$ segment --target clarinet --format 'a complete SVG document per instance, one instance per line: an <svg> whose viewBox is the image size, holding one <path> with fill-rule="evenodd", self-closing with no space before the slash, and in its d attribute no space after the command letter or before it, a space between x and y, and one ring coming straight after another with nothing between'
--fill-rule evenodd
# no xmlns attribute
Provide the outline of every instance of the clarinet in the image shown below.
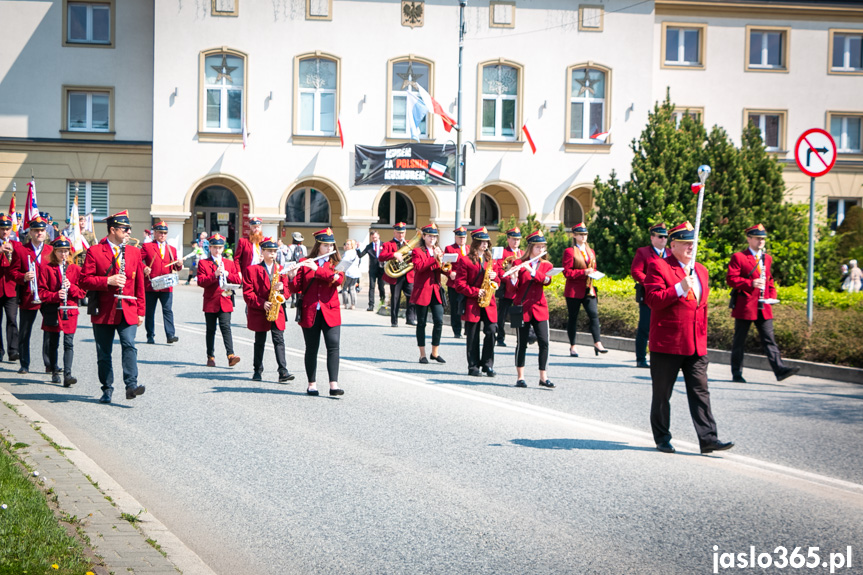
<svg viewBox="0 0 863 575"><path fill-rule="evenodd" d="M68 320L68 312L66 308L68 304L68 291L64 295L62 303L62 320ZM65 262L60 265L61 278L61 282L60 289L63 290L66 282L66 264Z"/></svg>
<svg viewBox="0 0 863 575"><path fill-rule="evenodd" d="M761 288L760 292L760 296L758 302L758 309L763 311L765 303L766 276L766 268L764 259L764 255L763 250L759 256L759 261L761 269L760 278L764 283L764 287Z"/></svg>
<svg viewBox="0 0 863 575"><path fill-rule="evenodd" d="M125 275L125 257L126 237L123 242L119 247L119 256L120 260L119 265L119 275ZM117 297L116 310L122 312L122 297ZM119 289L118 294L122 296L124 287L122 285Z"/></svg>

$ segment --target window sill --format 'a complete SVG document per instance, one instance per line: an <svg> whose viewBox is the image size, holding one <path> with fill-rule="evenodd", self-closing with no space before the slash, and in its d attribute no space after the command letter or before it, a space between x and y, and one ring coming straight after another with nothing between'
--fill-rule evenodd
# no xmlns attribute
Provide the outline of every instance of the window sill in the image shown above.
<svg viewBox="0 0 863 575"><path fill-rule="evenodd" d="M428 138L421 138L419 142L410 138L392 137L385 138L385 143L388 145L395 145L415 143L428 144L433 144L435 143L434 139Z"/></svg>
<svg viewBox="0 0 863 575"><path fill-rule="evenodd" d="M69 41L67 40L63 42L63 47L86 48L105 48L112 49L115 47L113 42L106 43L102 43L81 41Z"/></svg>
<svg viewBox="0 0 863 575"><path fill-rule="evenodd" d="M296 145L323 146L341 146L339 135L326 136L298 135L294 134L291 139L292 143Z"/></svg>
<svg viewBox="0 0 863 575"><path fill-rule="evenodd" d="M835 75L841 75L858 76L863 75L863 69L853 70L855 69L847 70L828 68L828 74Z"/></svg>
<svg viewBox="0 0 863 575"><path fill-rule="evenodd" d="M789 73L789 69L786 67L766 67L750 66L746 66L745 71L759 73L757 72L778 73Z"/></svg>
<svg viewBox="0 0 863 575"><path fill-rule="evenodd" d="M570 153L602 153L606 154L611 152L612 143L579 143L567 142L563 144L565 152Z"/></svg>
<svg viewBox="0 0 863 575"><path fill-rule="evenodd" d="M94 131L95 132L82 131L60 130L60 135L63 139L86 140L103 140L110 141L115 139L116 133L112 132Z"/></svg>
<svg viewBox="0 0 863 575"><path fill-rule="evenodd" d="M223 143L228 142L241 143L243 138L242 133L229 133L207 132L198 132L197 137L199 143Z"/></svg>
<svg viewBox="0 0 863 575"><path fill-rule="evenodd" d="M524 147L524 141L494 141L487 140L483 141L475 141L476 150L505 151L522 151Z"/></svg>
<svg viewBox="0 0 863 575"><path fill-rule="evenodd" d="M863 160L863 151L851 151L847 152L839 151L837 154L837 162L848 161L859 161Z"/></svg>
<svg viewBox="0 0 863 575"><path fill-rule="evenodd" d="M689 70L705 70L705 64L688 64L676 63L664 62L660 65L662 69Z"/></svg>

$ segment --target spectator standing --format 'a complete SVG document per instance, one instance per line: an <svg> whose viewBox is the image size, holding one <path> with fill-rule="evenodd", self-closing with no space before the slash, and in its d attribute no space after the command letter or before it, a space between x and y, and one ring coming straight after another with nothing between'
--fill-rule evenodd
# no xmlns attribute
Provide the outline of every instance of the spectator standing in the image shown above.
<svg viewBox="0 0 863 575"><path fill-rule="evenodd" d="M345 309L355 309L356 299L356 291L355 287L358 285L361 275L359 267L360 259L357 252L357 244L354 240L348 239L344 245L344 253L343 260L351 262L349 267L346 269L344 282L342 290L342 303Z"/></svg>

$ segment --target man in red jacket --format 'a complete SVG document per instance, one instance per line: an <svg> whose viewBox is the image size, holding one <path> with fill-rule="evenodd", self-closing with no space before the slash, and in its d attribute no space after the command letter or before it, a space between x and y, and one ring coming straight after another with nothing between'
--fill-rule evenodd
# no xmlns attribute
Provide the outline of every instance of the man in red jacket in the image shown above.
<svg viewBox="0 0 863 575"><path fill-rule="evenodd" d="M455 339L461 338L462 328L461 312L464 296L455 289L455 265L453 265L451 271L448 275L447 280L447 298L450 311L451 325ZM454 243L446 247L444 251L445 254L455 253L462 257L466 256L468 252L468 247L466 243L467 237L467 229L462 225L454 230Z"/></svg>
<svg viewBox="0 0 863 575"><path fill-rule="evenodd" d="M183 261L178 261L177 252L175 248L167 244L168 225L163 221L159 221L153 227L153 241L143 244L142 249L144 264L146 312L145 327L148 344L155 344L155 314L157 303L161 304L167 343L171 344L177 342L178 338L175 334L172 306L173 286L160 290L156 290L152 287L151 279L176 272L183 268Z"/></svg>
<svg viewBox="0 0 863 575"><path fill-rule="evenodd" d="M648 264L653 260L665 258L668 234L664 222L659 222L649 228L651 245L638 248L631 266L631 275L636 283L636 300L639 305L639 320L635 342L636 352L636 365L640 368L650 368L646 358L650 321L650 309L644 302L644 284Z"/></svg>
<svg viewBox="0 0 863 575"><path fill-rule="evenodd" d="M414 271L412 269L397 279L384 275L384 281L390 285L391 296L390 301L392 327L397 327L402 293L404 293L406 301L406 321L407 325L417 326L415 305L410 303L414 281ZM398 253L399 249L407 245L405 241L406 223L400 222L393 226L394 234L394 239L384 243L378 260L384 263L392 259L402 260L403 256Z"/></svg>
<svg viewBox="0 0 863 575"><path fill-rule="evenodd" d="M10 272L16 243L12 236L12 220L4 214L0 214L0 320L4 311L6 316L6 350L8 350L8 359L11 363L19 359L18 347L18 328L17 324L18 306L16 284ZM5 353L3 344L2 329L0 329L0 361Z"/></svg>
<svg viewBox="0 0 863 575"><path fill-rule="evenodd" d="M262 250L259 245L263 238L262 231L262 219L255 217L250 217L249 221L250 227L250 239L240 238L237 242L234 252L234 262L238 264L240 269L241 274L245 277L247 268L262 262Z"/></svg>
<svg viewBox="0 0 863 575"><path fill-rule="evenodd" d="M294 375L289 373L286 366L284 338L285 320L284 305L280 304L276 321L267 321L267 314L273 304L269 300L273 273L280 269L275 260L279 243L270 237L261 239L260 246L262 257L261 263L247 267L244 277L244 296L247 306L247 327L255 333L253 364L254 371L252 381L262 381L263 357L267 333L271 333L271 337L277 361L279 383L286 383L294 379ZM287 283L280 275L274 290L286 299L290 294Z"/></svg>
<svg viewBox="0 0 863 575"><path fill-rule="evenodd" d="M47 220L39 216L30 221L28 234L29 240L25 243L16 243L12 261L9 272L19 287L19 310L20 318L19 345L18 350L20 365L18 373L23 374L29 373L30 361L30 340L37 313L40 309L40 301L35 298L32 287L35 282L38 292L38 267L48 264L48 256L53 249L46 241L47 235L46 228L48 224ZM46 373L50 373L51 369L47 351L47 338L43 331L43 361Z"/></svg>
<svg viewBox="0 0 863 575"><path fill-rule="evenodd" d="M503 281L500 286L497 293L498 318L497 327L497 346L506 347L505 338L505 328L508 317L508 312L513 302L515 296L516 288L510 281ZM522 235L518 226L506 231L506 238L507 244L504 248L501 262L505 262L507 258L512 257L511 262L521 257L524 252L519 247Z"/></svg>
<svg viewBox="0 0 863 575"><path fill-rule="evenodd" d="M746 230L748 248L731 256L726 281L737 292L736 301L731 315L735 320L735 328L732 347L731 366L733 382L746 383L742 375L745 343L750 326L753 322L759 334L762 346L778 381L781 381L797 373L800 368L784 366L774 336L772 306L767 300L775 299L777 294L772 273L772 256L764 252L767 234L763 225L759 223Z"/></svg>
<svg viewBox="0 0 863 575"><path fill-rule="evenodd" d="M683 371L690 412L699 439L701 454L733 448L733 442L721 442L718 438L716 424L712 414L707 379L707 312L709 291L707 269L697 262L692 274L694 231L688 221L671 229L669 236L671 255L663 259L656 259L649 263L645 280L645 301L652 311L649 337L651 348L651 373L653 392L650 420L657 450L673 454L675 450L670 441L670 397L679 372Z"/></svg>
<svg viewBox="0 0 863 575"><path fill-rule="evenodd" d="M234 294L222 288L227 284L241 284L242 280L237 263L222 257L225 247L225 237L217 233L210 238L210 257L199 262L197 285L204 288L203 301L203 309L205 313L206 329L207 367L215 367L215 339L216 323L218 322L227 354L228 364L231 368L241 360L234 354L231 325L231 314L234 308Z"/></svg>
<svg viewBox="0 0 863 575"><path fill-rule="evenodd" d="M112 361L112 350L115 331L122 347L121 360L127 399L131 400L145 392L145 386L138 384L137 351L135 345L136 330L145 320L144 272L140 249L124 245L132 230L128 212L124 210L107 218L108 235L96 245L88 249L80 279L80 287L88 292L88 312L91 316L94 338L96 343L98 373L103 394L99 401L108 405L112 400L114 375Z"/></svg>

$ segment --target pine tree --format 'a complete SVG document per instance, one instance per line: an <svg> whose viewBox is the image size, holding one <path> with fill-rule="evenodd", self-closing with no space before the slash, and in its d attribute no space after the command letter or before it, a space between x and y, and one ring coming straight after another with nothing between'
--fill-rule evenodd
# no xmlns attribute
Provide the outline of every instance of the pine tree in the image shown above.
<svg viewBox="0 0 863 575"><path fill-rule="evenodd" d="M501 232L497 237L496 245L501 246L505 246L507 244L505 231L519 226L522 236L520 244L521 249L526 250L527 244L526 240L528 236L538 229L541 229L547 240L548 259L556 265L561 265L563 252L570 244L570 240L566 231L561 225L558 225L554 232L550 232L541 222L537 221L535 214L528 214L526 221L518 222L516 216L511 216L506 220L501 220L498 225Z"/></svg>

